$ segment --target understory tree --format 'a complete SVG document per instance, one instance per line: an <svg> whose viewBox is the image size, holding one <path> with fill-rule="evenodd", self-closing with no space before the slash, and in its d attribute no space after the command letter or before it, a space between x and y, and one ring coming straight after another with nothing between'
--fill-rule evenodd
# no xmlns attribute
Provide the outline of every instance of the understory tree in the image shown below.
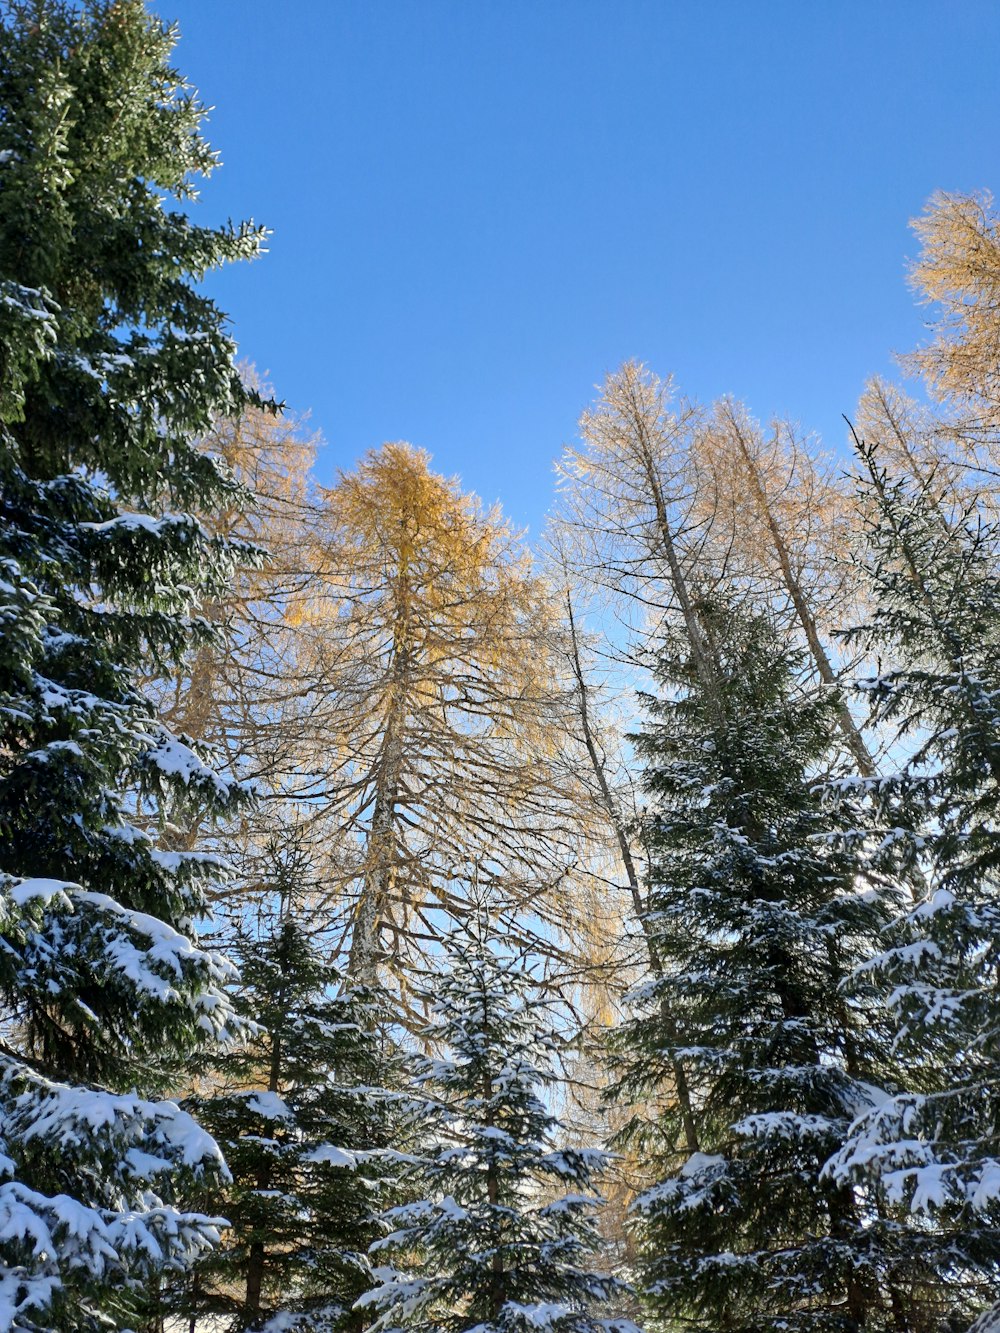
<svg viewBox="0 0 1000 1333"><path fill-rule="evenodd" d="M620 1283L586 1263L598 1243L592 1178L606 1162L600 1151L559 1146L559 1124L543 1100L554 1079L553 1062L557 1045L546 1004L520 957L502 954L488 939L483 916L476 916L446 937L440 965L423 991L431 1015L422 1039L441 1054L417 1062L414 1086L421 1096L411 1117L419 1154L409 1179L418 1197L384 1214L390 1234L375 1244L373 1256L392 1258L394 1264L375 1270L380 1283L362 1299L362 1308L378 1315L374 1327L462 1333L469 1331L515 1333L547 1328L562 1333L590 1333L599 1328L632 1329L626 1320L601 1319L598 1312L624 1293Z"/></svg>
<svg viewBox="0 0 1000 1333"><path fill-rule="evenodd" d="M366 1250L381 1233L376 1218L396 1197L399 1096L390 1086L398 1075L398 1061L377 994L348 984L340 968L326 959L325 941L304 905L296 904L295 865L284 860L274 866L272 896L254 930L245 932L234 953L242 972L237 1007L257 1029L249 1040L212 1061L200 1079L206 1090L188 1105L222 1147L233 1180L209 1204L231 1222L220 1246L201 1262L177 1307L194 1316L213 1315L222 1327L241 1331L280 1328L285 1333L346 1333L364 1326L352 1305L373 1284Z"/></svg>
<svg viewBox="0 0 1000 1333"><path fill-rule="evenodd" d="M893 920L863 975L876 983L894 1016L896 1050L907 1071L907 1091L884 1102L860 1120L835 1162L836 1173L900 1209L909 1222L910 1242L967 1310L997 1299L1000 1280L1000 1034L996 1002L1000 973L1000 575L998 532L971 508L958 512L939 503L934 480L887 476L878 448L862 447L862 504L867 522L857 560L878 613L851 633L884 663L880 675L862 683L877 723L893 734L897 768L872 786L883 832L872 858L877 871L916 883L915 900Z"/></svg>
<svg viewBox="0 0 1000 1333"><path fill-rule="evenodd" d="M193 443L217 413L238 411L246 401L222 315L195 285L208 268L257 253L262 235L255 227L200 228L180 208L217 160L199 132L203 111L169 60L174 37L135 0L46 1L0 8L0 724L0 1327L47 1330L125 1327L138 1289L185 1265L219 1237L216 1222L185 1207L184 1197L224 1170L215 1144L174 1102L158 1100L193 1047L227 1032L229 966L200 942L206 887L220 870L206 853L173 851L158 838L172 821L227 814L242 794L215 773L197 748L157 723L137 681L170 670L209 629L192 611L228 581L241 549L207 534L188 512L230 503L236 492L225 470Z"/></svg>
<svg viewBox="0 0 1000 1333"><path fill-rule="evenodd" d="M670 635L658 657L659 697L648 701L652 719L637 740L650 800L644 837L650 853L647 922L659 966L635 991L633 1015L615 1036L616 1101L631 1099L638 1109L623 1141L640 1145L657 1167L657 1180L635 1200L642 1289L654 1314L667 1327L759 1333L769 1330L934 1330L948 1295L926 1289L929 1272L898 1238L895 1224L824 1167L859 1112L873 1104L894 1071L886 1068L878 1012L860 996L849 1002L844 985L873 947L891 904L891 888L876 896L857 881L867 815L851 795L818 788L837 723L838 700L828 693L805 695L796 687L796 665L766 619L718 600L696 608L714 669L706 676L681 634Z"/></svg>

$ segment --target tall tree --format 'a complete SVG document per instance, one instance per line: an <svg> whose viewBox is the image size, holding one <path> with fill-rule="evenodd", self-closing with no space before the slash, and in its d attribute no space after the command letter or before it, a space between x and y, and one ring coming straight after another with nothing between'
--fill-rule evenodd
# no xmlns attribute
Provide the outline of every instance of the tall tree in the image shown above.
<svg viewBox="0 0 1000 1333"><path fill-rule="evenodd" d="M601 399L580 418L580 445L566 448L557 466L561 492L558 520L578 574L607 593L622 608L635 642L645 645L648 628L657 634L664 616L677 614L685 626L699 674L710 696L715 691L713 654L697 611L699 599L719 575L708 559L701 561L705 532L695 511L689 459L692 436L704 420L704 412L693 403L676 399L672 379L662 380L637 362L628 362L605 380Z"/></svg>
<svg viewBox="0 0 1000 1333"><path fill-rule="evenodd" d="M691 644L692 659L708 699L718 699L717 663L699 605L725 571L707 548L705 522L697 511L698 493L691 461L693 442L707 420L701 407L677 396L672 379L662 379L632 360L606 378L600 399L580 417L580 444L565 449L557 467L561 491L551 540L560 554L563 587L571 600L569 648L579 722L597 789L620 860L634 916L632 932L641 934L643 961L657 975L663 964L650 930L628 821L612 789L590 716L590 695L582 654L582 628L571 615L575 585L607 598L623 622L626 634L607 635L608 656L625 659L618 692L635 695L635 668L650 666L648 645L676 625ZM685 1118L691 1148L696 1142L685 1070L675 1061L672 1087Z"/></svg>
<svg viewBox="0 0 1000 1333"><path fill-rule="evenodd" d="M1000 331L1000 222L990 194L951 194L939 191L930 198L923 213L911 223L922 249L909 274L919 301L929 308L930 341L899 358L904 370L920 377L930 402L917 402L897 386L877 377L869 381L861 398L856 422L861 438L878 445L881 462L895 476L909 475L930 499L959 515L963 505L978 504L995 521L1000 503L1000 384L996 369Z"/></svg>
<svg viewBox="0 0 1000 1333"><path fill-rule="evenodd" d="M928 485L886 475L875 447L862 448L865 541L858 554L859 569L871 585L874 615L853 631L883 662L879 676L862 683L878 723L893 729L898 767L875 786L884 836L876 844L875 865L884 874L907 876L918 870L923 890L914 906L896 918L865 973L879 982L896 1020L896 1044L908 1070L907 1089L862 1117L835 1163L837 1174L902 1207L910 1219L910 1244L952 1289L966 1313L997 1297L1000 1280L1000 1145L996 1136L1000 1116L1000 1040L995 999L1000 977L1000 834L1000 677L997 666L1000 643L1000 536L972 512L947 520Z"/></svg>
<svg viewBox="0 0 1000 1333"><path fill-rule="evenodd" d="M589 1270L585 1258L597 1245L591 1180L605 1160L600 1152L557 1146L558 1124L542 1098L552 1079L556 1042L544 1001L520 958L502 955L489 940L485 914L481 913L446 937L441 968L426 987L431 1016L423 1038L442 1055L418 1064L415 1083L423 1097L414 1114L414 1132L423 1144L412 1181L424 1197L389 1211L384 1219L392 1234L375 1244L374 1253L401 1257L403 1267L376 1270L381 1283L363 1298L362 1305L379 1313L374 1328L522 1333L548 1328L563 1333L592 1333L601 1328L633 1329L626 1321L598 1319L599 1310L623 1290L611 1276Z"/></svg>
<svg viewBox="0 0 1000 1333"><path fill-rule="evenodd" d="M1000 225L989 193L961 195L938 192L932 196L923 214L912 223L923 250L911 271L911 283L925 303L934 306L933 339L929 345L910 354L906 361L921 372L939 399L979 407L979 416L967 421L967 439L971 445L980 431L986 438L995 436L1000 398L1000 234Z"/></svg>
<svg viewBox="0 0 1000 1333"><path fill-rule="evenodd" d="M318 508L312 471L319 442L300 417L285 410L280 416L250 402L234 416L217 418L199 441L199 448L223 463L253 500L252 509L233 501L197 515L205 529L228 540L252 544L259 558L236 569L226 589L200 601L199 613L226 632L224 641L202 643L169 678L146 681L146 689L166 725L211 746L227 776L252 784L258 799L226 828L225 855L236 871L240 890L228 889L213 907L236 916L256 898L270 892L273 844L281 843L298 864L300 881L310 880L316 892L337 878L343 860L337 833L303 803L302 793L322 762L323 743L312 720L319 703L315 686L314 615ZM172 846L180 850L195 846L200 834L197 810L187 823L175 823L167 832ZM251 366L242 365L240 378L254 391L269 393ZM308 851L309 868L302 865L301 852Z"/></svg>
<svg viewBox="0 0 1000 1333"><path fill-rule="evenodd" d="M636 969L659 975L663 969L648 909L646 867L648 855L639 814L638 782L625 753L627 743L618 726L605 727L607 706L601 681L596 681L591 665L595 654L581 624L578 589L573 586L568 561L563 553L559 561L568 628L567 649L575 686L576 720L592 779L591 788L598 827L603 823L603 857L596 855L594 873L603 901L593 902L591 926L597 945L584 994L598 1014L602 1034L597 1045L603 1048L603 1038ZM673 1063L673 1094L684 1109L691 1148L696 1147L689 1092L683 1067ZM632 911L622 911L622 893ZM610 867L607 876L601 876L602 867ZM555 536L557 554L559 537L558 529ZM633 1176L638 1164L632 1162ZM614 1007L608 1002L614 994Z"/></svg>
<svg viewBox="0 0 1000 1333"><path fill-rule="evenodd" d="M879 377L873 377L866 385L859 402L854 425L859 436L876 444L883 463L898 477L910 477L929 499L946 508L967 503L970 488L964 456L947 437L945 422L932 405L917 402L897 386Z"/></svg>
<svg viewBox="0 0 1000 1333"><path fill-rule="evenodd" d="M554 918L557 889L573 862L576 795L565 767L553 762L552 735L563 723L563 669L553 647L558 609L506 521L430 469L427 454L396 443L369 455L325 494L315 594L315 688L321 699L313 721L325 752L315 780L316 804L331 812L356 857L340 890L354 889L350 973L359 980L371 980L380 962L398 970L441 929L442 911L460 916L464 910L457 871L478 863L481 879L495 878L511 904Z"/></svg>
<svg viewBox="0 0 1000 1333"><path fill-rule="evenodd" d="M316 513L312 470L320 441L301 418L286 411L280 416L250 402L235 416L217 418L198 443L207 454L220 460L253 499L252 510L234 501L198 516L213 533L255 546L261 559L241 568L223 594L206 601L201 608L206 617L229 628L225 644L205 644L157 693L158 712L170 724L209 742L226 757L229 771L242 771L263 793L281 789L303 755L294 745L305 709L300 640L314 567L312 559ZM242 366L241 376L251 391L269 393L251 366Z"/></svg>
<svg viewBox="0 0 1000 1333"><path fill-rule="evenodd" d="M83 1330L126 1320L133 1293L151 1271L181 1267L218 1236L212 1220L183 1208L184 1190L223 1169L216 1145L173 1103L153 1100L194 1045L223 1033L230 1021L227 965L198 942L206 885L219 871L210 858L158 848L156 823L194 809L216 815L230 810L241 794L210 770L199 751L155 721L138 678L170 669L208 630L194 606L224 588L237 556L231 543L210 537L184 510L229 504L236 492L225 470L194 445L216 413L237 412L245 400L222 315L194 285L209 267L258 253L262 233L252 226L203 229L176 208L217 161L199 131L203 110L169 62L174 34L146 14L139 0L5 4L0 19L0 544L3 637L0 649L0 993L4 1009L0 1066L0 1324L16 1329Z"/></svg>
<svg viewBox="0 0 1000 1333"><path fill-rule="evenodd" d="M626 1136L639 1139L660 1167L660 1179L637 1199L643 1287L656 1317L679 1326L746 1333L779 1330L935 1329L940 1310L927 1311L922 1285L933 1272L898 1251L893 1223L823 1169L859 1110L871 1105L888 1074L881 1031L872 1006L845 998L844 984L872 948L889 908L882 897L859 891L857 844L868 822L850 794L818 792L815 777L827 762L837 701L827 692L804 698L795 687L797 664L763 617L718 601L702 605L706 635L715 647L717 692L709 697L689 645L681 632L670 639L657 664L662 694L649 702L653 718L636 742L648 765L649 920L661 966L636 990L634 1015L616 1039L621 1076L613 1095L636 1099L641 1109ZM691 1094L687 1107L663 1094L681 1066ZM659 1096L659 1110L652 1122L643 1107Z"/></svg>
<svg viewBox="0 0 1000 1333"><path fill-rule="evenodd" d="M608 898L607 889L614 883L628 894L637 923L645 920L639 851L634 834L637 798L622 751L621 739L617 726L608 726L606 692L593 667L594 651L582 625L576 593L565 566L562 580L567 629L566 650L574 686L574 726L578 729L583 753L571 756L589 772L589 787L598 831L593 856L599 896L604 902L590 901L591 927L597 945L610 960L621 933L622 914L620 902ZM600 873L611 863L611 881Z"/></svg>
<svg viewBox="0 0 1000 1333"><path fill-rule="evenodd" d="M997 353L1000 346L1000 222L990 194L953 194L938 192L931 197L922 215L911 223L922 245L909 277L919 299L930 308L931 341L901 358L904 369L920 374L934 404L931 453L935 472L965 499L976 496L996 520L1000 503L1000 379L997 372ZM873 434L866 424L866 437L889 449L893 442L883 434Z"/></svg>

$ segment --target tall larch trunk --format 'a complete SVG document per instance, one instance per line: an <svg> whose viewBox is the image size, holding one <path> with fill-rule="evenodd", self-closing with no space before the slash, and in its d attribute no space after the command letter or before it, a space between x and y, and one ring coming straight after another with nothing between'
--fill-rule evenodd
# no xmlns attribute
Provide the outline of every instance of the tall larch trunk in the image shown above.
<svg viewBox="0 0 1000 1333"><path fill-rule="evenodd" d="M248 1329L256 1327L260 1316L266 1263L266 1244L263 1238L250 1243L248 1254L244 1319L244 1327ZM279 1094L281 1083L282 1044L280 1034L273 1034L267 1091ZM257 1173L256 1188L261 1191L271 1188L271 1176L269 1168L265 1164Z"/></svg>
<svg viewBox="0 0 1000 1333"><path fill-rule="evenodd" d="M745 466L753 495L767 526L779 564L783 583L792 603L821 680L827 686L837 686L838 679L820 635L807 598L793 568L790 553L768 497L757 463L750 450L735 413L729 412L729 422ZM846 704L841 701L837 707L837 718L841 732L862 776L867 778L875 775L874 760Z"/></svg>
<svg viewBox="0 0 1000 1333"><path fill-rule="evenodd" d="M684 623L696 672L718 720L722 720L722 703L719 677L713 653L684 571L670 519L667 502L658 470L642 404L631 391L629 397L631 421L638 451L638 457L655 511L658 542L670 573L670 580Z"/></svg>
<svg viewBox="0 0 1000 1333"><path fill-rule="evenodd" d="M394 595L394 616L387 715L376 779L374 805L366 849L364 877L357 907L348 964L348 975L357 982L370 985L376 983L382 931L388 904L391 900L397 872L398 855L396 821L403 774L407 722L414 656L411 573L413 537L405 528L401 531L398 572Z"/></svg>
<svg viewBox="0 0 1000 1333"><path fill-rule="evenodd" d="M626 827L608 781L604 763L599 752L590 719L589 689L583 668L571 594L567 585L565 596L570 634L571 663L577 687L581 728L585 744L609 823L614 832L637 919L641 927L651 970L656 977L662 976L662 966L643 900L639 878ZM700 1149L692 1103L685 1070L679 1062L672 1061L671 1070L678 1102L681 1112L687 1151L693 1153ZM673 1035L673 1026L664 1002L660 1015L669 1034Z"/></svg>

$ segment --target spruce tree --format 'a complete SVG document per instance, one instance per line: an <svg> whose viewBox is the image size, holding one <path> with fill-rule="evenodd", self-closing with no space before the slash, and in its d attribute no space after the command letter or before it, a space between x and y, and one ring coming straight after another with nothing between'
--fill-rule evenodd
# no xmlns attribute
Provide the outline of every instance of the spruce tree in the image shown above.
<svg viewBox="0 0 1000 1333"><path fill-rule="evenodd" d="M893 1015L897 1053L907 1071L906 1089L861 1119L834 1164L839 1177L856 1182L911 1217L912 1243L972 1309L1000 1294L1000 1027L996 1002L1000 968L1000 534L971 508L959 511L941 506L932 478L888 477L875 448L862 446L861 503L866 522L857 556L874 611L869 623L857 626L847 637L882 661L880 674L861 683L876 721L893 734L897 770L871 785L884 830L871 857L876 869L914 884L914 900L892 922L865 975L876 982Z"/></svg>
<svg viewBox="0 0 1000 1333"><path fill-rule="evenodd" d="M362 1321L352 1305L372 1284L367 1248L381 1233L376 1217L392 1200L398 1170L393 1145L399 1127L398 1096L390 1089L398 1064L377 995L363 988L348 986L339 966L326 960L314 922L294 904L287 863L276 870L276 900L263 910L261 927L232 950L242 971L237 1008L256 1029L252 1038L213 1060L204 1077L214 1090L190 1102L190 1109L220 1143L233 1181L210 1201L210 1211L223 1213L230 1223L221 1246L200 1263L182 1305L187 1313L216 1315L222 1327L243 1331L275 1327L320 1333L361 1329Z"/></svg>
<svg viewBox="0 0 1000 1333"><path fill-rule="evenodd" d="M544 1327L562 1333L588 1333L599 1328L634 1329L626 1320L600 1320L594 1311L623 1291L616 1279L588 1268L587 1257L597 1246L592 1179L606 1159L595 1150L556 1146L560 1126L543 1099L552 1082L557 1043L545 1002L520 958L505 955L490 943L483 915L455 928L445 941L441 964L422 993L431 1014L422 1041L442 1054L415 1062L414 1086L419 1095L411 1126L420 1151L408 1182L420 1198L388 1211L383 1219L391 1234L374 1245L373 1255L387 1255L400 1265L376 1269L380 1284L362 1299L361 1308L378 1312L375 1328L402 1327L427 1333L524 1333Z"/></svg>
<svg viewBox="0 0 1000 1333"><path fill-rule="evenodd" d="M257 253L262 236L252 227L208 229L192 224L182 207L216 159L198 131L203 111L169 61L174 37L135 0L7 2L0 9L0 671L0 994L4 1010L0 1070L0 1327L78 1331L126 1322L134 1291L150 1274L182 1266L218 1236L212 1220L183 1209L183 1193L222 1168L216 1145L174 1102L157 1100L189 1049L227 1030L229 966L198 941L207 884L219 871L208 855L173 851L157 838L176 810L226 814L241 797L196 747L157 724L137 682L171 668L208 627L193 614L198 601L224 585L240 552L205 532L186 510L209 511L234 489L219 465L195 444L216 413L237 411L244 400L222 314L195 287L207 268Z"/></svg>
<svg viewBox="0 0 1000 1333"><path fill-rule="evenodd" d="M662 695L647 701L652 720L637 740L650 799L644 832L650 858L647 924L661 967L634 992L634 1014L615 1037L616 1097L654 1108L652 1122L637 1113L628 1133L646 1149L660 1179L636 1199L642 1287L649 1306L666 1327L744 1333L787 1330L927 1329L919 1269L897 1245L895 1227L824 1169L858 1111L871 1105L887 1075L875 1011L845 997L844 984L879 934L887 908L856 879L866 819L851 790L819 785L835 737L838 701L829 691L805 697L796 685L796 664L764 618L720 601L697 609L716 670L708 683L682 639L667 641L656 662Z"/></svg>

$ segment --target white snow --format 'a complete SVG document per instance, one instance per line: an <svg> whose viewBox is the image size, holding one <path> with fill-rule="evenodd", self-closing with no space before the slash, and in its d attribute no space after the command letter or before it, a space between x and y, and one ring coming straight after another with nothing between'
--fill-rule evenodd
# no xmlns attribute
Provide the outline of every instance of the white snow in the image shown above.
<svg viewBox="0 0 1000 1333"><path fill-rule="evenodd" d="M246 1105L249 1110L268 1120L291 1120L295 1117L289 1107L277 1093L268 1091L258 1091L249 1095L246 1100Z"/></svg>
<svg viewBox="0 0 1000 1333"><path fill-rule="evenodd" d="M323 1144L305 1154L302 1160L306 1162L344 1167L354 1171L358 1164L358 1157L331 1144Z"/></svg>
<svg viewBox="0 0 1000 1333"><path fill-rule="evenodd" d="M41 877L33 877L19 880L5 890L13 902L20 907L31 901L40 899L46 904L61 898L67 906L69 902L67 895L71 892L79 892L81 887L71 882Z"/></svg>

